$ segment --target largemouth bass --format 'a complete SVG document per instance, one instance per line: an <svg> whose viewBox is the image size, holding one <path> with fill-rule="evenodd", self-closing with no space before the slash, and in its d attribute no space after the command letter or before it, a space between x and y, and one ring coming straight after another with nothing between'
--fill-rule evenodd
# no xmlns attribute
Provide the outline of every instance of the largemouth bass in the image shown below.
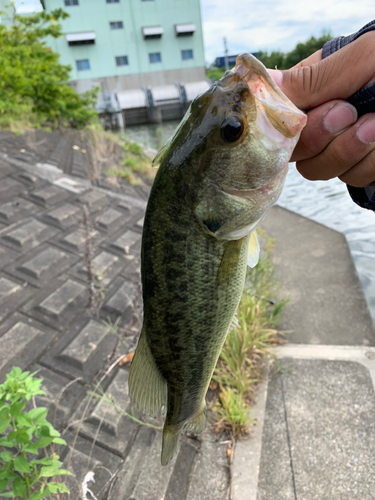
<svg viewBox="0 0 375 500"><path fill-rule="evenodd" d="M225 338L235 323L235 314L243 291L247 262L254 266L260 253L254 230L280 196L287 171L289 159L307 118L285 97L274 83L264 66L250 54L238 56L235 68L194 100L174 135L154 159L160 165L150 194L144 224L142 244L142 274L144 317L142 330L129 375L129 394L132 402L139 411L150 416L158 416L166 412L161 459L165 466L176 452L180 433L200 434L206 426L206 412L205 395Z"/></svg>

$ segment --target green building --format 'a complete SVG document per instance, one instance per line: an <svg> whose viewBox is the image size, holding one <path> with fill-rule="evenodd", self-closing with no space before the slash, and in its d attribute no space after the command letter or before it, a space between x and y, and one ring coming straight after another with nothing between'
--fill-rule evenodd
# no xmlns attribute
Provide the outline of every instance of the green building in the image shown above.
<svg viewBox="0 0 375 500"><path fill-rule="evenodd" d="M65 37L49 40L52 49L60 54L61 63L72 65L71 83L78 92L87 91L92 85L99 86L102 90L103 96L127 90L158 86L173 85L180 81L186 83L206 80L200 5L200 0L43 0L42 4L47 11L62 7L71 16L62 22Z"/></svg>

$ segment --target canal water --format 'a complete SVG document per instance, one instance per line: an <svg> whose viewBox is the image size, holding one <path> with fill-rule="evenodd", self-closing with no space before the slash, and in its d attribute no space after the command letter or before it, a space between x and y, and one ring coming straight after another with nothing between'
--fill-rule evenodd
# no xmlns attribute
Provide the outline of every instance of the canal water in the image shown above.
<svg viewBox="0 0 375 500"><path fill-rule="evenodd" d="M362 209L352 202L345 185L337 179L312 182L305 179L299 174L294 165L290 164L289 170L284 189L278 203L279 205L338 231L345 235L350 248L356 269L364 291L374 324L375 324L375 213ZM167 122L162 124L132 127L126 130L126 134L130 139L150 148L158 149L173 133L179 122Z"/></svg>

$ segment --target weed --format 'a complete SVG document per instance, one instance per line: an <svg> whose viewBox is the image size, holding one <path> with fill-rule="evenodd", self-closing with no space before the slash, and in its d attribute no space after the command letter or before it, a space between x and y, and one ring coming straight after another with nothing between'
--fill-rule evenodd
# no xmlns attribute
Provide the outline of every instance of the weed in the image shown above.
<svg viewBox="0 0 375 500"><path fill-rule="evenodd" d="M0 440L0 446L9 450L5 450L0 453L0 496L10 498L25 498L31 500L36 500L44 498L51 494L65 493L70 493L65 483L53 481L58 476L70 474L69 472L60 468L62 464L54 452L49 457L46 448L54 443L66 445L65 441L60 438L60 434L46 419L48 411L45 407L34 408L29 411L25 411L26 403L36 395L42 395L46 394L40 389L42 380L34 377L35 373L23 372L19 367L14 367L0 387L0 432L5 434ZM31 460L30 455L38 455L41 449L45 449L44 458ZM10 432L5 432L10 428Z"/></svg>
<svg viewBox="0 0 375 500"><path fill-rule="evenodd" d="M121 168L117 168L113 167L106 170L106 175L110 178L118 178L123 179L127 181L132 184L137 182L136 181L133 175L127 170Z"/></svg>
<svg viewBox="0 0 375 500"><path fill-rule="evenodd" d="M261 378L262 370L262 362L265 356L273 355L271 347L283 342L276 328L287 300L283 299L276 301L280 288L278 281L274 276L274 266L272 262L272 249L274 241L263 233L265 244L259 263L256 267L248 271L245 289L238 310L239 326L229 333L219 358L213 378L220 386L219 399L213 407L217 420L217 430L224 429L236 437L247 433L250 424L249 413L249 407L253 401L256 387Z"/></svg>
<svg viewBox="0 0 375 500"><path fill-rule="evenodd" d="M137 156L143 156L143 150L142 146L135 142L129 142L126 147L127 150Z"/></svg>
<svg viewBox="0 0 375 500"><path fill-rule="evenodd" d="M136 167L137 162L136 161L134 158L125 158L123 164L125 166L132 167L132 168Z"/></svg>

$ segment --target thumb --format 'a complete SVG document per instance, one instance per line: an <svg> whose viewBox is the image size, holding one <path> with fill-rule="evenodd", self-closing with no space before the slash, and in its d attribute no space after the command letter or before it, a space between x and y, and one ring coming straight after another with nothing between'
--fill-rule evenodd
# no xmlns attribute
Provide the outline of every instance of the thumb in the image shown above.
<svg viewBox="0 0 375 500"><path fill-rule="evenodd" d="M271 76L287 97L298 107L305 110L310 109L333 99L346 99L367 84L375 74L375 32L369 32L326 58L316 62L308 63L315 60L309 58L290 70L269 70Z"/></svg>

